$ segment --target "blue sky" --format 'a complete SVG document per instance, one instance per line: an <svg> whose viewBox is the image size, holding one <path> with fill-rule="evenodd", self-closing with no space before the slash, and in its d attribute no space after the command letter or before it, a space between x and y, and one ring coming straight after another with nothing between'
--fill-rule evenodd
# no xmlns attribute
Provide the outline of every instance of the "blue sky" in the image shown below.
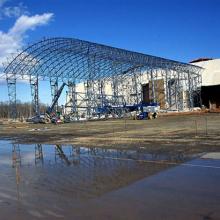
<svg viewBox="0 0 220 220"><path fill-rule="evenodd" d="M25 17L20 24L14 27L20 16L24 15L28 18L38 15L45 15L39 18L42 20L32 26L28 26L19 37L19 43L15 46L19 47L29 42L34 42L44 37L57 36L61 36L78 38L145 53L181 61L188 62L193 59L201 57L208 57L219 58L220 46L219 42L220 36L220 0L61 0L0 0L0 6L3 1L0 11L7 7L13 9L17 7L21 9L13 12L17 13L0 13L0 51L1 49L1 33L7 34L12 27L17 31L21 26ZM5 99L7 92L0 93L0 100Z"/></svg>

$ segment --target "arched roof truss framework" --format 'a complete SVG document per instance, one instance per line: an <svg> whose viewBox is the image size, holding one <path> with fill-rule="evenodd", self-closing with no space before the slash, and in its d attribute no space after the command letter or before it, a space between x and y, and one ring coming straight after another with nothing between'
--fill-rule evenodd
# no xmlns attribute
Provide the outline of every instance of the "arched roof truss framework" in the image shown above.
<svg viewBox="0 0 220 220"><path fill-rule="evenodd" d="M15 83L17 79L29 79L48 80L55 79L58 81L67 83L70 82L75 83L84 82L88 80L92 81L101 80L108 80L119 77L121 79L133 76L136 70L141 70L151 74L151 80L152 78L152 72L155 72L160 69L165 73L168 72L175 72L182 75L177 77L186 79L193 82L194 84L189 85L189 90L196 86L194 82L194 78L199 82L201 68L194 65L189 64L158 57L130 51L81 40L69 38L48 38L40 41L29 46L21 52L13 59L9 63L5 69L4 73L8 83L9 91L9 98L12 105L16 102L16 91L14 91Z"/></svg>

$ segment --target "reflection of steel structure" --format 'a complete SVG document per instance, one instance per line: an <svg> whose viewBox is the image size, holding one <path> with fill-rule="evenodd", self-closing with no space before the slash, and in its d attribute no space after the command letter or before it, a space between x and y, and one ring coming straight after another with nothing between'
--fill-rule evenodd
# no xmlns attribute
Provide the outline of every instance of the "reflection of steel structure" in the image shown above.
<svg viewBox="0 0 220 220"><path fill-rule="evenodd" d="M21 165L21 156L19 144L12 144L12 166L13 168Z"/></svg>
<svg viewBox="0 0 220 220"><path fill-rule="evenodd" d="M67 192L72 195L89 197L101 194L123 186L171 167L191 159L190 156L184 156L181 152L172 155L168 154L152 154L139 150L113 150L98 148L82 148L70 145L51 145L49 150L45 145L37 144L33 146L29 146L28 151L22 150L22 145L16 144L12 144L12 157L13 167L16 172L16 179L18 194L19 197L19 185L22 185L25 181L29 182L29 188L32 193L37 189L43 187L42 190L47 190L48 188L50 192ZM36 156L34 158L30 157L30 155ZM32 166L37 166L37 170Z"/></svg>
<svg viewBox="0 0 220 220"><path fill-rule="evenodd" d="M21 155L20 148L19 144L12 144L12 167L15 168L16 181L17 193L18 201L20 198L20 193L19 186L21 179L20 167L21 165Z"/></svg>
<svg viewBox="0 0 220 220"><path fill-rule="evenodd" d="M79 83L84 83L85 95L82 101L85 103L86 112L88 116L92 115L96 109L102 107L108 102L115 106L123 104L137 104L143 101L141 84L143 73L147 76L148 82L150 82L150 87L149 91L152 102L159 102L159 93L157 79L163 79L164 87L164 100L167 104L167 109L171 109L173 106L178 110L182 110L184 106L183 95L183 89L187 97L185 101L189 107L193 107L193 97L198 90L201 82L199 72L201 68L188 64L162 58L111 47L80 40L68 38L51 38L45 39L29 46L16 56L7 66L4 71L7 80L10 106L10 116L16 119L16 79L29 79L31 84L34 109L35 114L39 114L39 109L38 84L39 80L49 80L51 85L51 93L54 98L59 82L65 82L69 89L69 99L72 113L78 117L77 91L74 86ZM104 90L106 84L111 85L112 93L108 100Z"/></svg>
<svg viewBox="0 0 220 220"><path fill-rule="evenodd" d="M43 159L43 154L42 145L40 144L35 144L35 165L37 165L39 161L42 165L44 160Z"/></svg>

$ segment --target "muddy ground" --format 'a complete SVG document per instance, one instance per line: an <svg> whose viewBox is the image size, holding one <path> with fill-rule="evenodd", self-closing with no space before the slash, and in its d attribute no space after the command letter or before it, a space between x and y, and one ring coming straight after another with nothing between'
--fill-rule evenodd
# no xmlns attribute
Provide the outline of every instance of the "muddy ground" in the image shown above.
<svg viewBox="0 0 220 220"><path fill-rule="evenodd" d="M133 148L142 148L148 151L171 152L176 152L193 153L213 151L219 151L220 147L220 114L216 113L205 113L207 114L189 115L183 115L162 117L152 120L142 120L122 119L102 121L95 121L79 122L56 125L52 124L6 123L2 122L0 125L0 139L12 139L19 143L38 143L61 144L72 144L80 146L118 148L130 149Z"/></svg>
<svg viewBox="0 0 220 220"><path fill-rule="evenodd" d="M204 152L220 151L220 114L209 113L198 115L184 115L163 117L153 120L121 120L95 121L55 125L49 124L10 123L0 122L0 219L20 220L39 219L49 220L54 219L169 219L199 219L219 219L220 215L219 208L220 161L219 153L211 153L217 160L209 156ZM21 144L17 145L1 139L13 140ZM120 150L122 149L136 149L134 150ZM21 143L34 143L29 145ZM100 147L104 149L90 147Z"/></svg>

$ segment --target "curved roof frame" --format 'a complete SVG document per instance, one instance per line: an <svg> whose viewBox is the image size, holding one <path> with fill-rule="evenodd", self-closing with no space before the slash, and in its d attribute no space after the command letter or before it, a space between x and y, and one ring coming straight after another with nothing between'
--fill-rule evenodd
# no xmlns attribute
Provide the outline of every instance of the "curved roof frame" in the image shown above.
<svg viewBox="0 0 220 220"><path fill-rule="evenodd" d="M197 76L201 68L197 66L167 59L121 49L81 40L69 38L47 38L49 39L44 39L36 43L29 46L15 57L4 70L6 77L12 75L18 78L26 76L38 76L39 78L46 79L56 78L60 81L72 81L95 80L102 78L109 79L115 75L124 77L131 73L135 68L168 69L188 73Z"/></svg>

